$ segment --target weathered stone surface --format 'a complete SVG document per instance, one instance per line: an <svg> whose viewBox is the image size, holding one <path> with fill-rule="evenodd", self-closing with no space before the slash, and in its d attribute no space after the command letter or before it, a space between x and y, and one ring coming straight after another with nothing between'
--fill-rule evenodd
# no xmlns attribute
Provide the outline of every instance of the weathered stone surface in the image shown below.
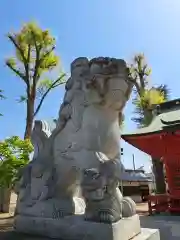
<svg viewBox="0 0 180 240"><path fill-rule="evenodd" d="M31 232L33 234L37 234L47 236L52 238L74 240L97 240L101 239L106 240L127 240L131 239L137 235L141 233L139 217L137 214L129 218L122 219L115 223L111 224L98 223L94 222L89 223L88 221L83 221L81 216L76 216L66 217L63 219L47 219L37 218L22 216L18 216L16 219L16 224L18 231L22 232L27 233Z"/></svg>
<svg viewBox="0 0 180 240"><path fill-rule="evenodd" d="M132 85L128 79L128 70L124 61L120 59L104 58L94 58L90 61L86 58L77 58L71 65L71 76L66 84L66 92L64 97L64 101L60 108L59 115L55 128L52 133L46 122L36 121L32 136L33 143L35 147L35 153L33 161L26 168L19 187L20 188L16 214L35 216L42 216L49 217L55 215L66 216L74 214L77 212L73 198L77 195L77 189L81 185L82 173L84 169L96 168L98 170L100 166L103 162L114 161L120 161L120 153L119 140L120 136L119 127L119 116L128 99L132 89ZM113 171L109 177L107 170L103 177L108 180L109 184L115 173ZM114 185L114 196L116 200L117 176L112 181ZM121 197L118 203L120 208ZM116 174L120 175L120 170ZM121 218L121 213L118 217Z"/></svg>
<svg viewBox="0 0 180 240"><path fill-rule="evenodd" d="M89 221L109 223L117 222L119 220L123 217L129 217L136 214L136 206L133 200L127 197L123 198L123 197L118 187L119 183L120 167L119 163L116 161L110 161L104 157L104 163L103 160L98 170L96 169L88 169L84 170L82 182L82 194L85 200L86 204L86 210L85 219ZM101 158L103 155L101 152Z"/></svg>
<svg viewBox="0 0 180 240"><path fill-rule="evenodd" d="M36 122L32 136L32 141L35 148L35 154L33 160L24 170L22 178L17 189L18 197L15 220L15 227L17 231L21 231L29 233L38 233L48 236L69 239L119 239L126 240L140 232L139 218L135 215L136 211L135 204L131 199L123 197L118 187L118 179L122 170L120 159L121 154L119 145L120 137L119 118L132 90L132 85L128 77L128 69L124 60L111 58L104 58L100 57L89 60L86 58L77 58L71 65L71 76L65 85L66 91L63 102L59 111L59 116L56 122L56 126L53 130L43 121Z"/></svg>

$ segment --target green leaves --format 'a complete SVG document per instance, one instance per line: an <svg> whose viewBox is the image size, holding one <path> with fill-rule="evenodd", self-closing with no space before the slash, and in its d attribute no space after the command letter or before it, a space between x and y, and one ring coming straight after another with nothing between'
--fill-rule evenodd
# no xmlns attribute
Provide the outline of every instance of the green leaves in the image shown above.
<svg viewBox="0 0 180 240"><path fill-rule="evenodd" d="M51 86L53 82L53 80L47 78L45 79L44 79L39 82L37 87L39 87L37 89L43 88L48 89L50 86L51 88Z"/></svg>
<svg viewBox="0 0 180 240"><path fill-rule="evenodd" d="M8 33L8 37L12 44L14 45L16 53L15 57L6 60L6 65L24 80L24 75L28 84L31 84L31 77L35 78L36 82L39 80L41 74L52 69L57 66L59 62L59 58L55 55L54 51L55 47L55 40L50 34L48 30L42 30L35 22L31 22L24 25L20 31L16 33Z"/></svg>
<svg viewBox="0 0 180 240"><path fill-rule="evenodd" d="M6 60L6 64L9 66L14 67L16 66L16 60L14 58L10 58Z"/></svg>
<svg viewBox="0 0 180 240"><path fill-rule="evenodd" d="M148 66L146 62L144 54L138 54L133 58L133 62L134 63L130 64L130 77L132 81L136 84L142 85L143 87L147 86L149 82L149 78L148 78L151 74L151 70ZM139 89L136 85L136 89L140 94L140 87Z"/></svg>
<svg viewBox="0 0 180 240"><path fill-rule="evenodd" d="M56 80L51 80L53 79L46 78L42 80L40 80L37 86L37 90L38 96L42 96L48 89L52 89L55 88L60 85L64 83L65 83L65 74L61 74Z"/></svg>
<svg viewBox="0 0 180 240"><path fill-rule="evenodd" d="M136 106L143 108L144 109L154 110L153 109L153 105L158 104L164 103L165 99L163 91L159 91L159 90L155 88L150 88L152 89L144 90L144 92L140 95L142 96L137 96L136 103L135 102Z"/></svg>
<svg viewBox="0 0 180 240"><path fill-rule="evenodd" d="M134 60L132 65L131 63L130 70L130 78L134 85L134 92L135 96L132 103L134 104L135 108L135 117L132 118L133 121L137 123L138 127L141 127L148 126L151 122L153 118L153 114L152 111L155 104L159 104L165 102L169 97L169 91L166 85L161 85L157 87L149 87L149 81L150 83L149 77L151 73L151 69L148 66L145 60L144 54L139 54L134 57Z"/></svg>
<svg viewBox="0 0 180 240"><path fill-rule="evenodd" d="M139 127L143 127L148 126L151 122L153 118L153 113L152 113L154 106L154 105L164 103L162 102L168 101L164 92L158 88L152 87L154 88L146 89L140 94L142 95L136 95L135 99L133 99L133 103L135 107L135 111L134 113L139 117L132 118L133 121L137 123Z"/></svg>
<svg viewBox="0 0 180 240"><path fill-rule="evenodd" d="M41 56L41 58L39 66L40 69L44 71L43 72L47 70L47 71L52 69L58 65L59 59L53 52L49 52L48 54L46 53Z"/></svg>
<svg viewBox="0 0 180 240"><path fill-rule="evenodd" d="M27 96L22 96L24 95L20 96L20 97L17 101L20 103L28 101L27 100Z"/></svg>
<svg viewBox="0 0 180 240"><path fill-rule="evenodd" d="M9 187L13 187L14 183L18 180L19 174L18 174L20 169L24 167L29 161L29 156L32 151L33 151L33 147L30 141L31 140L22 140L18 137L17 136L13 136L13 137L8 138L1 142L0 143L0 186Z"/></svg>
<svg viewBox="0 0 180 240"><path fill-rule="evenodd" d="M7 36L9 40L15 49L15 56L11 57L6 60L6 66L21 79L25 83L26 87L25 91L20 98L19 102L26 102L27 112L25 134L25 138L30 138L31 133L32 129L32 124L35 117L39 111L48 93L53 89L64 83L64 78L65 74L61 74L59 77L54 80L44 79L46 73L53 70L58 66L59 62L59 58L55 52L55 38L51 36L50 31L41 29L35 22L29 22L22 27L19 32L13 32L8 34ZM39 101L38 103L35 101Z"/></svg>
<svg viewBox="0 0 180 240"><path fill-rule="evenodd" d="M37 115L46 97L51 90L55 88L64 83L65 83L64 77L65 79L65 74L61 74L57 79L53 81L54 80L46 79L42 80L37 87L37 96L39 97L39 101L40 100L34 113L34 118Z"/></svg>

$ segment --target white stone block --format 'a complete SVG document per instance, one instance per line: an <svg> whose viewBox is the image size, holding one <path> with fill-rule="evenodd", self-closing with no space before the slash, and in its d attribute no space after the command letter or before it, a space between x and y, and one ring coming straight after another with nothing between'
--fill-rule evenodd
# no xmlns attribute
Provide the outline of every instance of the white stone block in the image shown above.
<svg viewBox="0 0 180 240"><path fill-rule="evenodd" d="M138 235L131 240L160 240L160 234L158 229L152 229L146 228L142 228L141 230L141 234ZM120 238L119 240L121 240Z"/></svg>

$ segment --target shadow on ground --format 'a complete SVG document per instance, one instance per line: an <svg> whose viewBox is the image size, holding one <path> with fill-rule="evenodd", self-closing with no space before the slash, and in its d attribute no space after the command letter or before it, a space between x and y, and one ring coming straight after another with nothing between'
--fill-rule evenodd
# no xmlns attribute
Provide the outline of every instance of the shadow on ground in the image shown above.
<svg viewBox="0 0 180 240"><path fill-rule="evenodd" d="M4 225L4 232L1 228L0 233L0 240L50 240L49 238L39 237L38 235L38 237L30 235L22 234L14 232L12 228L12 224L11 227L9 227L6 225Z"/></svg>
<svg viewBox="0 0 180 240"><path fill-rule="evenodd" d="M0 220L9 220L14 218L13 214L12 216L2 217L1 216Z"/></svg>
<svg viewBox="0 0 180 240"><path fill-rule="evenodd" d="M180 238L180 216L161 215L156 215L154 216L140 216L141 226L141 227L145 228L149 228L160 229L160 236L162 240L179 240Z"/></svg>
<svg viewBox="0 0 180 240"><path fill-rule="evenodd" d="M10 232L0 232L0 240L51 240L48 238L49 239L45 238L37 237L33 237L29 235L19 234L15 232L11 231L13 232L8 231Z"/></svg>

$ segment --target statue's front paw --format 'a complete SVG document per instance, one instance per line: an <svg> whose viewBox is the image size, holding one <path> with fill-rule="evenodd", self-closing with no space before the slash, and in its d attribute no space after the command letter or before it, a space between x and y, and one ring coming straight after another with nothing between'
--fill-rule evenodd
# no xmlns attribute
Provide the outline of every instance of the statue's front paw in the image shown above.
<svg viewBox="0 0 180 240"><path fill-rule="evenodd" d="M116 222L116 220L115 216L112 216L114 215L106 212L107 211L103 212L104 211L100 212L100 216L98 217L100 217L100 221L104 223L111 223Z"/></svg>
<svg viewBox="0 0 180 240"><path fill-rule="evenodd" d="M130 217L136 214L136 205L134 201L129 197L124 197L122 201L122 217Z"/></svg>

